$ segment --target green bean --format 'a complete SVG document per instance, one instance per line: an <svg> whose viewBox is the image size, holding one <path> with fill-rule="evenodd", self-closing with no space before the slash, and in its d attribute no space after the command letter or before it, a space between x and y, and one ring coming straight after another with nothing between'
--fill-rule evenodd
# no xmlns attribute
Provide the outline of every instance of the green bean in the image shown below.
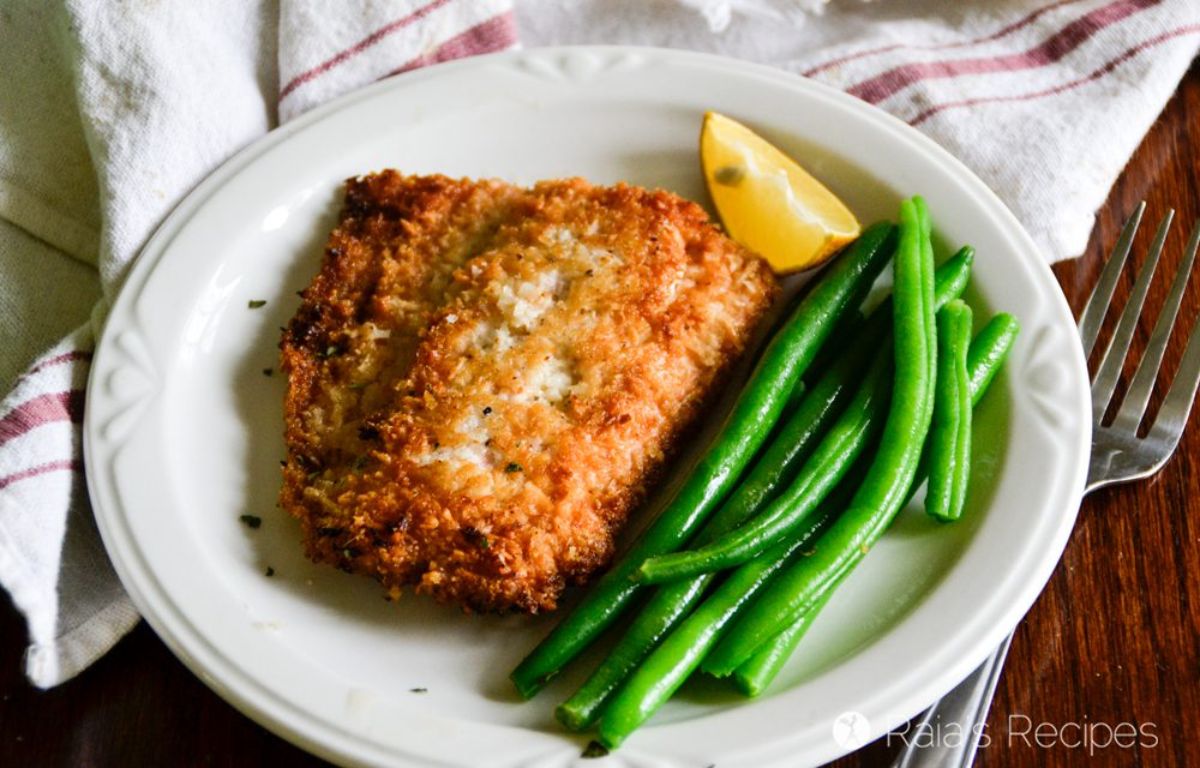
<svg viewBox="0 0 1200 768"><path fill-rule="evenodd" d="M832 589L817 601L812 610L806 613L765 644L733 672L732 679L735 688L746 696L755 697L761 694L771 683L782 669L801 640L806 635L814 620L832 595ZM701 668L707 672L707 665L702 663Z"/></svg>
<svg viewBox="0 0 1200 768"><path fill-rule="evenodd" d="M858 375L857 364L863 356L846 356L831 368L797 410L788 424L730 499L712 518L698 537L702 543L734 528L761 506L782 481L794 464L802 461L846 397L847 386ZM578 691L556 711L559 720L570 728L581 729L591 724L604 701L657 642L670 632L703 595L712 574L702 574L697 577L663 585L645 606L610 654ZM887 378L889 360L883 356L874 362L845 411L881 413L886 406L886 390L880 386ZM830 483L804 499L810 512L830 490L837 477L830 474ZM842 429L848 439L860 440L864 445L873 433L870 427L851 431ZM873 423L869 417L857 417L854 423ZM848 450L846 465L860 451Z"/></svg>
<svg viewBox="0 0 1200 768"><path fill-rule="evenodd" d="M880 304L860 326L858 335L849 341L839 357L829 366L778 429L754 465L697 540L700 545L738 526L779 491L783 482L792 475L811 454L817 439L844 408L872 357L876 356L880 347L890 346L891 298ZM935 304L939 309L960 296L969 280L975 250L967 245L935 271Z"/></svg>
<svg viewBox="0 0 1200 768"><path fill-rule="evenodd" d="M723 628L739 609L765 586L777 571L804 553L805 548L825 531L848 497L850 484L842 487L807 523L805 530L793 539L775 546L768 555L745 564L731 573L702 604L663 640L634 672L602 710L598 732L600 742L609 749L615 748L668 699L696 668L719 637Z"/></svg>
<svg viewBox="0 0 1200 768"><path fill-rule="evenodd" d="M603 661L572 696L556 708L555 715L559 722L571 730L582 731L594 724L603 707L630 673L645 657L687 614L702 598L711 580L710 575L699 578L663 585L642 608L633 624L624 633Z"/></svg>
<svg viewBox="0 0 1200 768"><path fill-rule="evenodd" d="M820 377L833 363L867 338L869 333L876 333L875 342L883 338L878 332L882 325L891 326L891 300L889 296L865 316L860 312L848 317L841 328L835 329L826 345L814 360L805 376L806 380L813 381ZM938 309L954 298L960 297L969 280L976 248L965 244L953 255L938 266L935 272L935 302ZM798 402L799 398L793 395L793 402Z"/></svg>
<svg viewBox="0 0 1200 768"><path fill-rule="evenodd" d="M891 324L890 300L880 305L858 329L858 335L843 345L842 351L790 413L745 478L695 539L701 545L732 529L761 509L812 452L813 446L854 393L853 385L861 381L863 369L885 340ZM577 731L590 727L603 704L636 665L673 628L702 597L712 575L703 575L661 586L642 609L603 662L568 700L555 709L557 718L567 727ZM960 295L968 279L974 250L965 248L937 269L935 294L940 306ZM868 435L869 426L857 430Z"/></svg>
<svg viewBox="0 0 1200 768"><path fill-rule="evenodd" d="M863 334L868 317L860 308L848 314L831 333L830 337L811 363L802 382L813 382L824 376L827 370L845 355L846 351L854 347ZM794 392L784 413L787 413L799 403L800 399Z"/></svg>
<svg viewBox="0 0 1200 768"><path fill-rule="evenodd" d="M977 334L970 347L967 361L973 405L977 404L979 400L1001 368L1019 331L1019 324L1015 317L1007 313L998 313Z"/></svg>
<svg viewBox="0 0 1200 768"><path fill-rule="evenodd" d="M839 415L853 392L852 385L860 378L871 346L863 343L834 363L801 400L738 487L706 524L695 539L702 544L734 528L758 510L807 457L832 420ZM696 578L663 585L646 603L605 659L571 697L556 709L556 718L571 730L583 730L593 723L602 706L631 671L703 596L712 575L703 575Z"/></svg>
<svg viewBox="0 0 1200 768"><path fill-rule="evenodd" d="M750 647L737 655L721 652L722 663L712 668L726 675L742 663L761 645L813 607L817 599L856 565L886 529L910 493L931 419L936 357L933 306L932 252L927 214L920 197L901 205L901 234L895 262L894 312L895 322L895 378L894 391L882 439L870 469L847 509L824 537L814 555L785 570L768 594L763 595L738 623L754 630L734 634L749 637Z"/></svg>
<svg viewBox="0 0 1200 768"><path fill-rule="evenodd" d="M803 614L786 629L759 647L752 656L734 670L732 679L736 688L747 696L756 696L766 689L778 674L835 590L830 589L817 600L812 610ZM1017 323L1011 315L998 314L976 336L969 346L967 368L967 385L971 408L977 405L996 373L1000 370L1017 332ZM705 659L701 669L711 673L709 660L714 658L715 651ZM924 472L919 471L917 485Z"/></svg>
<svg viewBox="0 0 1200 768"><path fill-rule="evenodd" d="M786 490L772 501L753 521L696 550L656 557L648 560L633 574L643 583L664 583L713 572L745 563L785 537L811 514L880 432L890 396L888 381L893 361L886 354L876 358L847 408L824 436L812 455Z"/></svg>
<svg viewBox="0 0 1200 768"><path fill-rule="evenodd" d="M786 535L819 503L822 493L832 486L866 444L869 436L864 420L869 417L877 420L886 398L881 390L871 411L849 409L831 429L790 487L751 522L695 549L649 558L634 574L634 578L645 583L660 583L686 578L735 566L758 555L774 540ZM968 247L961 250L937 271L935 285L935 306L941 306L960 295L969 277L973 249ZM872 353L881 346L891 346L887 331L893 314L890 298L865 323L858 341L851 349L850 356ZM881 380L878 385L881 389L891 385Z"/></svg>
<svg viewBox="0 0 1200 768"><path fill-rule="evenodd" d="M961 300L950 303L937 314L938 358L933 417L928 443L929 471L925 507L927 513L936 519L949 522L960 519L965 502L970 473L971 407L967 359L971 336L972 312Z"/></svg>
<svg viewBox="0 0 1200 768"><path fill-rule="evenodd" d="M975 249L967 244L937 267L934 273L934 311L940 310L948 303L961 297L969 281L974 259ZM881 348L890 350L892 338L885 335L892 325L894 311L892 297L888 295L867 317L858 336L849 342L850 351L840 350L841 356L854 353L859 346L866 345L868 354L879 354Z"/></svg>
<svg viewBox="0 0 1200 768"><path fill-rule="evenodd" d="M968 245L964 245L952 256L937 267L934 273L935 284L934 288L935 310L939 310L949 302L960 297L964 291L969 281L975 253L975 247Z"/></svg>
<svg viewBox="0 0 1200 768"><path fill-rule="evenodd" d="M1019 323L1011 314L1002 312L995 314L975 336L968 349L966 362L972 410L976 406L1003 365L1019 332ZM906 503L910 503L917 492L923 479L929 475L930 447L928 439L918 469L917 476Z"/></svg>
<svg viewBox="0 0 1200 768"><path fill-rule="evenodd" d="M734 687L749 696L756 696L766 689L790 656L814 619L836 590L830 589L817 600L812 610L800 616L792 625L758 648L751 657L733 672ZM1017 321L1010 315L1002 313L993 317L971 342L967 358L968 386L972 409L977 406L996 373L1000 370L1018 331ZM711 673L709 660L714 660L715 651L705 659L702 669ZM919 470L914 490L925 473Z"/></svg>
<svg viewBox="0 0 1200 768"><path fill-rule="evenodd" d="M765 349L716 438L665 509L635 543L621 561L606 573L583 599L509 675L520 695L529 699L606 628L612 624L637 593L638 587L628 576L647 557L674 550L689 539L728 492L767 437L786 404L788 396L839 319L870 286L889 259L894 248L895 227L883 221L870 227L821 275Z"/></svg>
<svg viewBox="0 0 1200 768"><path fill-rule="evenodd" d="M600 728L601 742L614 747L657 709L691 673L720 636L722 631L744 606L754 604L754 594L763 591L767 597L777 589L773 584L764 590L762 583L751 580L753 574L764 572L783 557L782 572L786 573L821 555L824 539L819 539L817 549L797 558L795 549L785 557L787 541L777 544L761 557L736 569L709 599L657 648L604 710ZM1000 365L1004 354L982 349L974 358L986 365ZM1003 330L983 337L1003 345L1011 344L1013 333ZM859 488L855 498L870 484L865 480L861 485L855 482L844 483L839 489ZM932 385L932 356L927 352L925 356L927 382ZM930 323L926 322L920 325L926 333L926 343L932 343ZM983 371L979 380L987 382L995 371ZM828 502L823 508L840 509L840 502ZM868 482L878 466L878 457L868 472ZM931 306L927 311L927 320L932 318ZM841 524L840 519L832 524L835 529ZM922 248L922 252L927 255L930 249ZM829 519L822 513L820 520Z"/></svg>
<svg viewBox="0 0 1200 768"><path fill-rule="evenodd" d="M801 402L808 391L808 387L805 381L801 380L796 382L789 396L784 412L789 414Z"/></svg>
<svg viewBox="0 0 1200 768"><path fill-rule="evenodd" d="M834 573L832 579L818 580L816 571L804 568L810 561L804 561L780 574L770 591L748 606L705 661L705 669L713 674L727 674L744 663L771 637L809 611L825 596L830 593L843 574ZM1019 330L1018 322L1009 314L999 313L973 339L968 354L968 368L972 407L976 407L1006 359ZM823 539L816 543L820 553L829 554L836 541ZM920 470L906 501L911 500L923 474Z"/></svg>

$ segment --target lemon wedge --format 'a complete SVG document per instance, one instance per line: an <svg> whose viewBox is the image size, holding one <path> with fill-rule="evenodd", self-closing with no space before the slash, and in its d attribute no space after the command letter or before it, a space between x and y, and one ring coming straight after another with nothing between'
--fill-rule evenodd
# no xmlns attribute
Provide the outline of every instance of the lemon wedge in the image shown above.
<svg viewBox="0 0 1200 768"><path fill-rule="evenodd" d="M861 227L854 215L836 196L788 156L743 125L719 113L707 112L704 117L700 140L701 163L707 187L722 223L730 236L743 245L761 254L778 274L816 267L860 234Z"/></svg>

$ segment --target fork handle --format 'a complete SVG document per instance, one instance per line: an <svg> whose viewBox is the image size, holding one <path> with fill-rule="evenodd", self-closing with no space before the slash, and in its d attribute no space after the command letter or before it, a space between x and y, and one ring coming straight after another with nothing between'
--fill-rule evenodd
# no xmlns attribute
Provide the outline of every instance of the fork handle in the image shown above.
<svg viewBox="0 0 1200 768"><path fill-rule="evenodd" d="M968 768L972 765L987 716L1012 638L1010 633L977 669L923 713L909 730L904 746L892 764L892 768ZM953 746L948 746L938 733L951 724L957 724L961 730L955 731L963 737Z"/></svg>

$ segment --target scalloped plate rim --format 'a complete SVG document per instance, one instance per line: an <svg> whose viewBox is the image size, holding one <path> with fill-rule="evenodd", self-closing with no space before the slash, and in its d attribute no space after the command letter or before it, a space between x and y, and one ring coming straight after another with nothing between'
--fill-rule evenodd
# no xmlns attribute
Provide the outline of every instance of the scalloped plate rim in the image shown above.
<svg viewBox="0 0 1200 768"><path fill-rule="evenodd" d="M791 86L794 90L840 104L863 119L879 121L886 130L898 133L918 150L932 155L981 198L973 202L987 206L1022 252L1036 253L1036 248L1012 215L973 173L928 138L889 115L827 87L769 67L702 53L629 46L586 46L509 52L442 64L369 86L318 108L261 138L229 159L185 197L154 234L131 271L113 307L95 356L88 393L101 393L98 378L108 369L111 341L136 310L131 303L169 251L170 243L184 223L229 181L265 153L286 142L288 138L357 103L432 78L445 78L499 65L510 66L523 60L561 62L584 56L636 56L641 66L720 67L726 73ZM406 755L356 742L356 736L332 723L313 721L309 713L272 692L261 689L226 659L212 657L212 648L167 595L159 593L122 511L109 470L115 448L105 445L96 420L104 408L89 408L85 414L84 449L89 470L87 479L102 537L118 572L136 604L161 638L203 681L247 715L294 742L325 758L360 764L392 764ZM1040 591L1067 541L1082 492L1091 433L1086 404L1074 401L1066 405L1082 416L1082 428L1075 437L1075 475L1064 480L1071 500L1052 533L1050 566L1027 583L986 636L996 642L1019 620ZM972 669L991 648L978 642L972 654L947 667L933 684L926 683L917 697L923 702L872 726L886 730L916 712ZM771 746L742 753L742 758L784 759L800 757L790 750L796 745L783 738ZM809 745L801 749L804 759L826 760L841 754L836 747ZM1063 328L1074 326L1065 298L1058 294L1056 312ZM1032 266L1040 280L1054 282L1048 266L1040 260ZM1081 351L1068 364L1075 376L1086 375ZM684 729L694 721L662 725L665 730ZM409 759L428 765L429 755L407 755Z"/></svg>

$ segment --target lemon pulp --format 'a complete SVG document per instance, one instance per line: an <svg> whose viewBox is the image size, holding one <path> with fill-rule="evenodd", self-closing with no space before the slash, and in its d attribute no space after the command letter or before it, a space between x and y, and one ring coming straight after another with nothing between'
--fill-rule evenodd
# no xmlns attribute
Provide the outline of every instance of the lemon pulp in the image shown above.
<svg viewBox="0 0 1200 768"><path fill-rule="evenodd" d="M732 238L765 257L776 272L784 273L816 267L860 234L861 227L854 215L836 196L792 159L745 126L719 113L709 112L704 116L700 144L701 163L708 190L724 227Z"/></svg>

